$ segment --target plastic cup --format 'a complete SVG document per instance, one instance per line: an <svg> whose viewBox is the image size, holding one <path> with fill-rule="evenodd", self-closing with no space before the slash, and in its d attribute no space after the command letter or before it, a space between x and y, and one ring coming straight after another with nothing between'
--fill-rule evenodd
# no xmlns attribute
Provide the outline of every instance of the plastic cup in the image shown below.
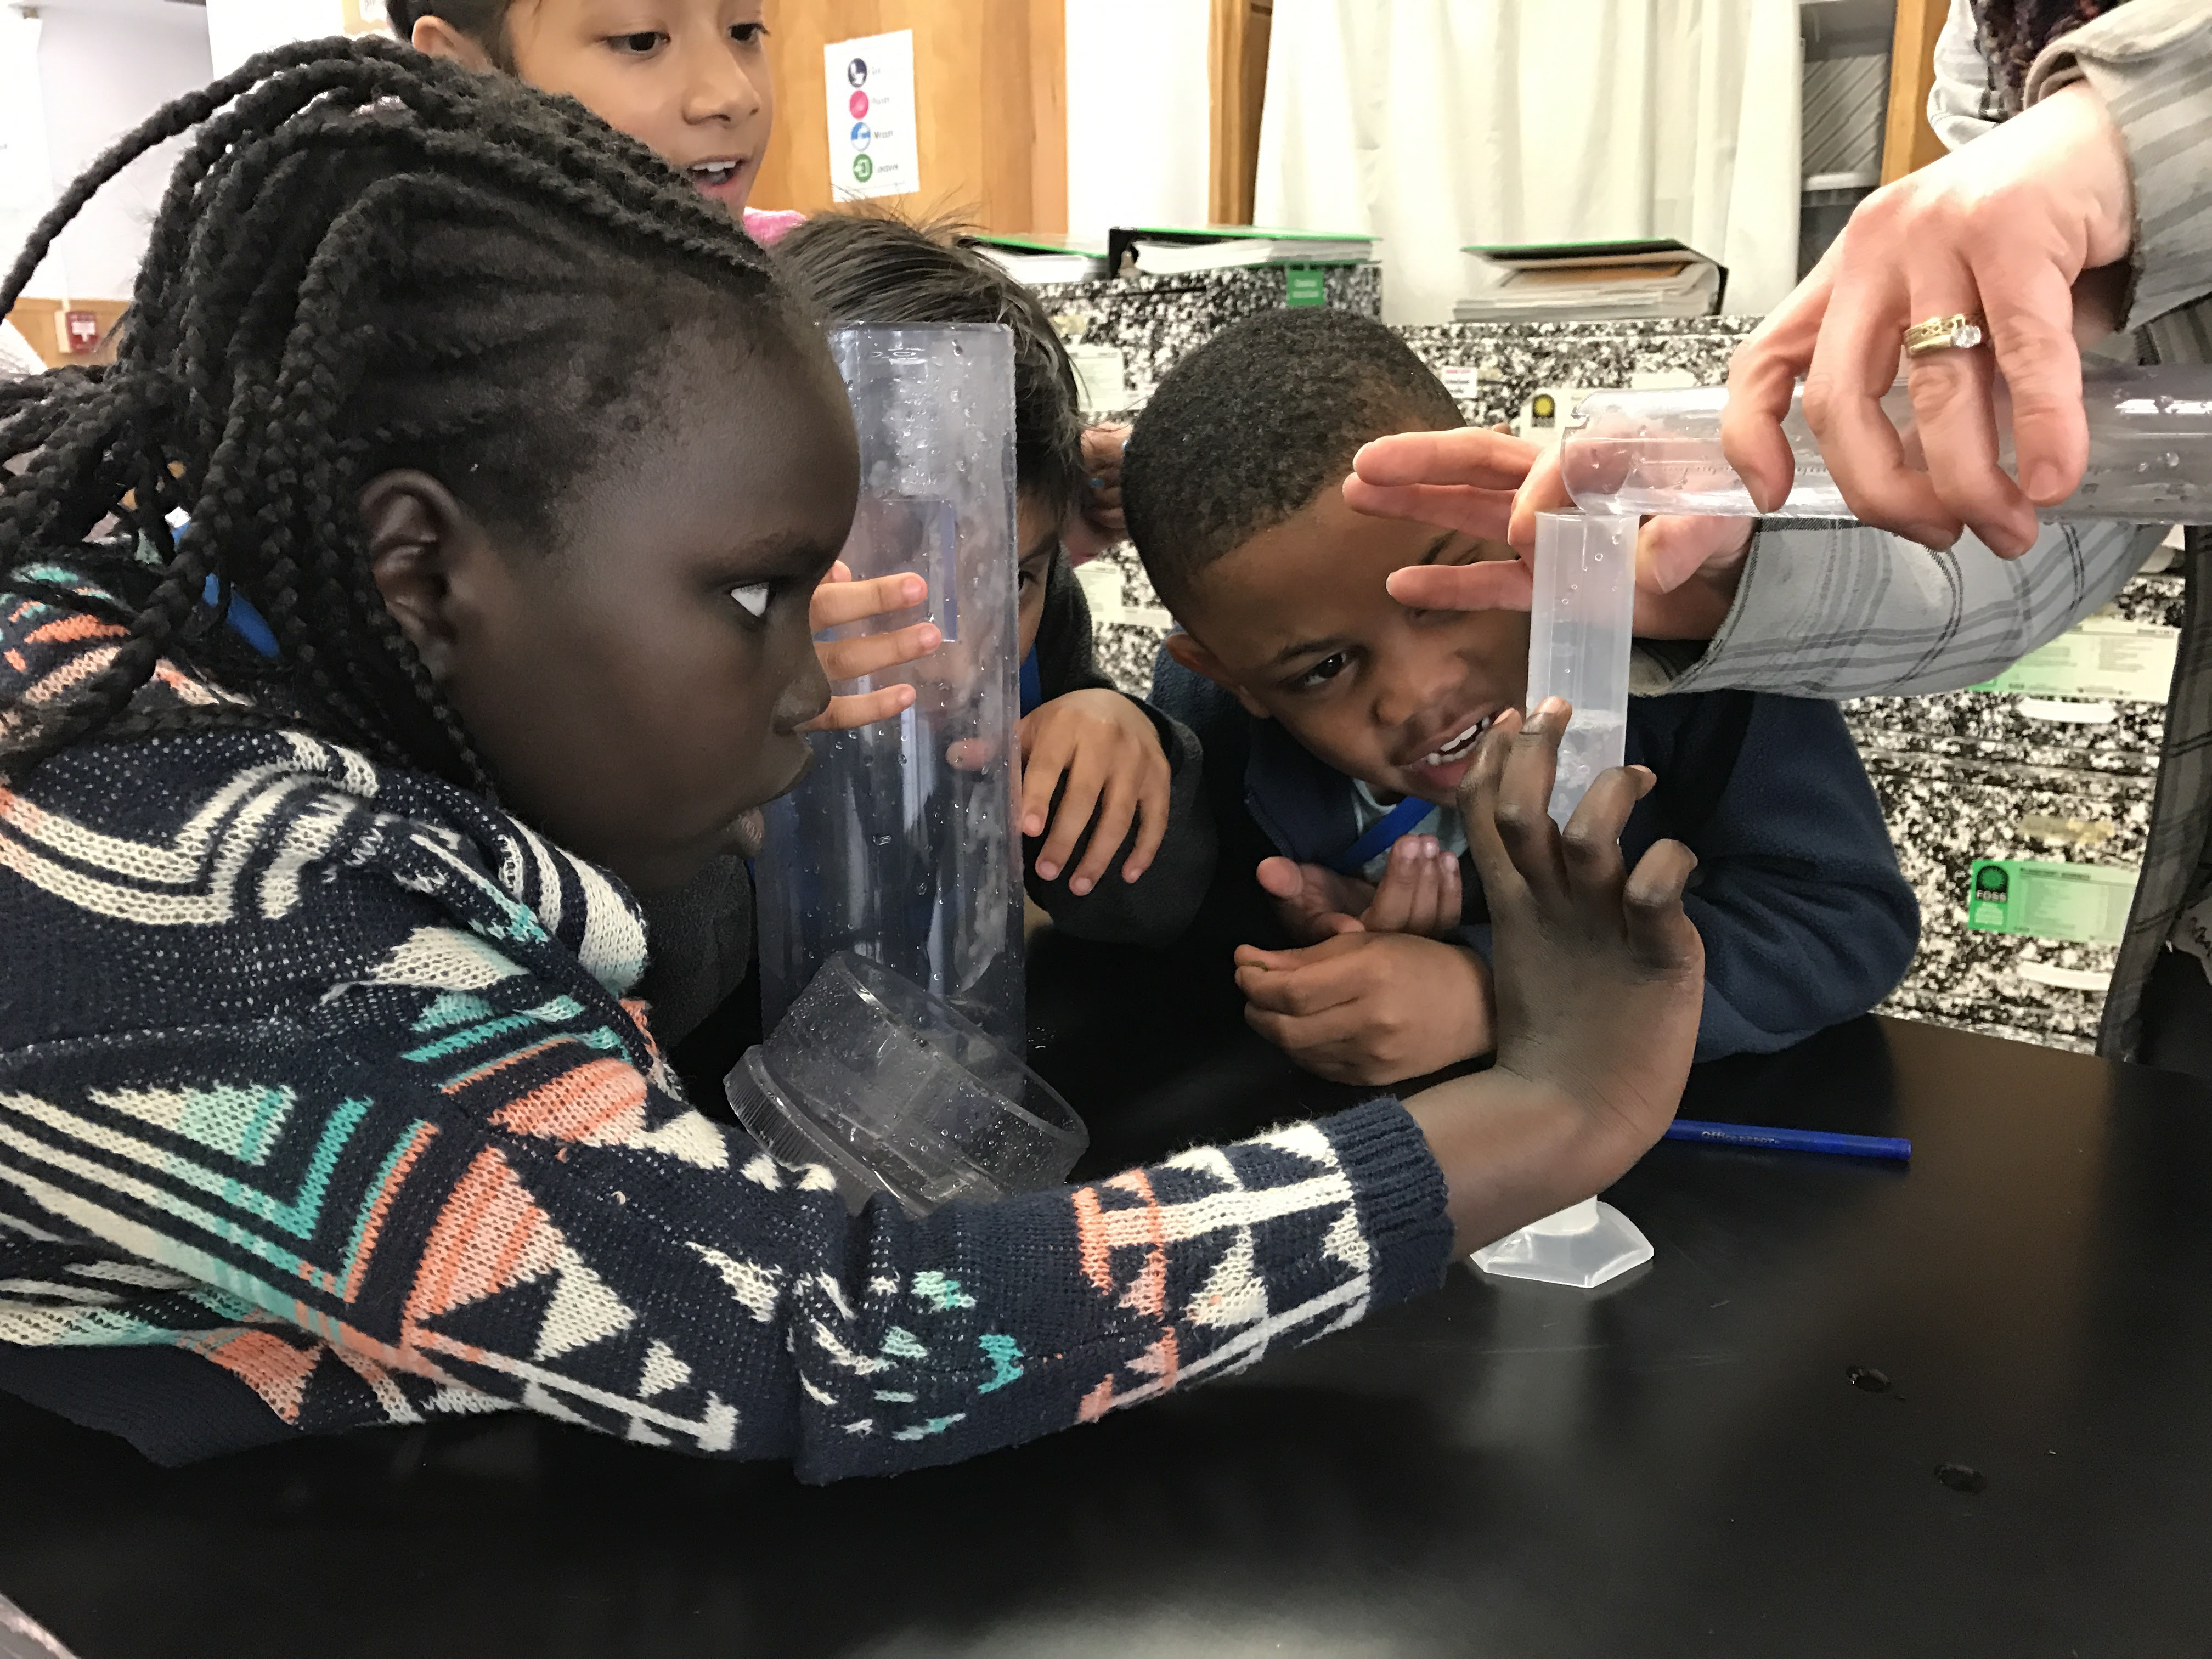
<svg viewBox="0 0 2212 1659"><path fill-rule="evenodd" d="M955 1199L984 1200L1060 1184L1089 1142L1085 1126L1056 1091L951 1005L856 952L841 952L826 962L765 1042L750 1048L726 1080L727 1096L742 1125L780 1161L823 1166L855 1214L876 1194L887 1194L917 1218Z"/></svg>

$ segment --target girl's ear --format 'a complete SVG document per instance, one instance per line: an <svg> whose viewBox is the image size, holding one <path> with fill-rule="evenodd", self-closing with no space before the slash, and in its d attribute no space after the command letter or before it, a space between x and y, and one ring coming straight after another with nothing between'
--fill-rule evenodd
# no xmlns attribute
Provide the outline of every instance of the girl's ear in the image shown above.
<svg viewBox="0 0 2212 1659"><path fill-rule="evenodd" d="M496 67L489 52L475 40L445 19L433 15L417 17L410 31L410 44L428 56L452 60L477 72L492 72Z"/></svg>
<svg viewBox="0 0 2212 1659"><path fill-rule="evenodd" d="M453 671L457 638L465 623L456 599L455 581L489 551L485 538L471 515L438 480L419 471L400 470L377 475L362 489L359 507L367 532L371 575L387 609L416 651L435 683L446 684Z"/></svg>
<svg viewBox="0 0 2212 1659"><path fill-rule="evenodd" d="M1249 714L1256 719L1272 718L1265 707L1249 695L1225 665L1189 632L1179 629L1168 635L1164 645L1169 654L1182 666L1208 679L1235 696Z"/></svg>

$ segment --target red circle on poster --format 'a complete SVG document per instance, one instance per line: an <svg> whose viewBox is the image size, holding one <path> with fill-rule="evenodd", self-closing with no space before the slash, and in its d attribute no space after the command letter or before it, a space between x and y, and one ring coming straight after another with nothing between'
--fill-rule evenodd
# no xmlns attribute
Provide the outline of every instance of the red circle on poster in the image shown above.
<svg viewBox="0 0 2212 1659"><path fill-rule="evenodd" d="M864 117L870 108L870 100L865 90L854 89L848 101L848 107L851 116L856 119Z"/></svg>

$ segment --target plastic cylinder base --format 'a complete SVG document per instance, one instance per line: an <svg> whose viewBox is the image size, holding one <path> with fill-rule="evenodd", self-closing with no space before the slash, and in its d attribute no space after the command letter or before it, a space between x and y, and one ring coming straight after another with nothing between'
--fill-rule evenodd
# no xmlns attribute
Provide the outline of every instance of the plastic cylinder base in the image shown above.
<svg viewBox="0 0 2212 1659"><path fill-rule="evenodd" d="M1594 1198L1574 1205L1472 1254L1472 1265L1487 1274L1586 1289L1595 1288L1654 1258L1655 1249L1640 1230L1619 1210Z"/></svg>

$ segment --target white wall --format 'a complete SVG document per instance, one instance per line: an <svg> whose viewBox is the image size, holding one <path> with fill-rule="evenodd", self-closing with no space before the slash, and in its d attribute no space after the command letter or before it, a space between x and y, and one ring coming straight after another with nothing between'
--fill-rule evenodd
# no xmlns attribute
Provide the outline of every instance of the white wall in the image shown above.
<svg viewBox="0 0 2212 1659"><path fill-rule="evenodd" d="M227 74L258 52L296 41L345 33L343 0L207 0L204 14L214 75Z"/></svg>
<svg viewBox="0 0 2212 1659"><path fill-rule="evenodd" d="M1197 225L1207 222L1211 97L1207 64L1209 7L1194 0L1066 0L1069 228L1073 237L1102 243L1113 225Z"/></svg>
<svg viewBox="0 0 2212 1659"><path fill-rule="evenodd" d="M211 79L204 12L198 7L161 0L49 0L41 8L39 58L51 174L56 191L64 187L111 146L164 104ZM173 140L133 163L84 209L60 241L68 288L53 297L122 299L130 296L152 220L183 144Z"/></svg>
<svg viewBox="0 0 2212 1659"><path fill-rule="evenodd" d="M44 96L39 63L39 47L43 28L40 19L0 6L0 268L11 267L27 237L53 200L52 169L49 160ZM50 255L35 274L28 292L42 296L60 297L66 294L66 276L57 256Z"/></svg>

